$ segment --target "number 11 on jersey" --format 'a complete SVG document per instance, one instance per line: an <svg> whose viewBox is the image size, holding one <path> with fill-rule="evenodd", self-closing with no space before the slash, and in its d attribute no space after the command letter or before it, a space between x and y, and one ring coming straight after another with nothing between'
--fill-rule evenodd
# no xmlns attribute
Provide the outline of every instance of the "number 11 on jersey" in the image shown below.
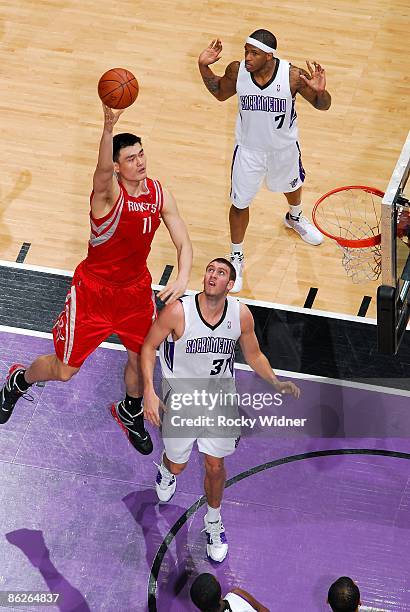
<svg viewBox="0 0 410 612"><path fill-rule="evenodd" d="M144 217L143 222L143 234L148 233L150 233L152 229L152 223L151 216L149 217Z"/></svg>

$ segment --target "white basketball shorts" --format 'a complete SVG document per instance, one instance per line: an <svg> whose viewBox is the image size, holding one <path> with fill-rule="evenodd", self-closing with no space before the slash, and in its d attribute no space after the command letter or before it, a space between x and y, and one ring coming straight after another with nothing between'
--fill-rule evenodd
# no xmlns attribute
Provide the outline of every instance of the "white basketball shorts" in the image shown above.
<svg viewBox="0 0 410 612"><path fill-rule="evenodd" d="M305 176L299 145L296 141L284 149L270 152L255 151L236 144L233 155L231 174L231 191L230 195L232 204L239 209L244 209L248 207L260 188L264 179L268 190L273 192L288 193L297 190L303 183Z"/></svg>
<svg viewBox="0 0 410 612"><path fill-rule="evenodd" d="M181 464L188 462L195 441L196 441L200 452L208 455L212 457L221 458L231 455L235 450L238 438L211 438L205 437L203 438L163 438L165 452L168 459L174 463Z"/></svg>

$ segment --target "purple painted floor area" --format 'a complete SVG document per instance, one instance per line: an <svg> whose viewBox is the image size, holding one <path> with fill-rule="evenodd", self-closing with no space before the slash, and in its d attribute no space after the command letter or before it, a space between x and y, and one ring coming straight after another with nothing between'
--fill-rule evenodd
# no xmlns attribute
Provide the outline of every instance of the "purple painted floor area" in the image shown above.
<svg viewBox="0 0 410 612"><path fill-rule="evenodd" d="M202 494L203 471L201 458L195 450L187 469L178 479L177 493L170 504L159 506L153 486L156 470L151 459L158 461L162 448L157 432L153 434L155 449L151 457L143 458L134 451L107 411L110 403L123 395L124 352L99 348L69 384L50 383L33 389L34 402L20 401L10 422L0 428L0 560L0 590L37 590L61 593L59 606L20 608L25 610L100 611L146 611L148 578L155 554L171 527ZM328 585L340 575L351 575L360 585L363 605L390 611L410 610L410 485L410 462L406 458L357 454L305 458L266 469L227 488L222 512L231 552L219 568L206 561L204 536L201 532L204 508L200 508L177 533L163 559L158 578L157 605L159 611L193 610L187 601L191 577L205 570L216 573L226 590L235 585L246 588L271 609L283 612L324 610ZM410 453L408 398L302 380L302 400L288 400L271 414L309 418L306 429L295 433L278 428L244 435L234 456L227 459L228 478L268 461L315 451L345 448L380 449ZM0 332L0 375L3 379L11 362L29 363L37 355L53 351L51 340ZM238 386L240 390L268 391L250 372L238 371Z"/></svg>

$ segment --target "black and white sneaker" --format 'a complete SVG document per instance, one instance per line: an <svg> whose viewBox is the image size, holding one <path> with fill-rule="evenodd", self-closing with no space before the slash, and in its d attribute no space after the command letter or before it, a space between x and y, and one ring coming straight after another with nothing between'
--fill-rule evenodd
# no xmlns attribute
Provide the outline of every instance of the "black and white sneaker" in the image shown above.
<svg viewBox="0 0 410 612"><path fill-rule="evenodd" d="M162 459L160 465L154 462L158 469L156 480L156 490L159 500L163 502L168 502L172 498L175 493L176 487L176 476L169 471L164 464Z"/></svg>
<svg viewBox="0 0 410 612"><path fill-rule="evenodd" d="M123 408L123 402L119 402L111 406L111 414L121 428L127 436L129 441L137 451L144 455L150 454L153 450L153 444L149 433L143 428L137 427L136 421L137 417L127 417L119 415L119 408L121 404Z"/></svg>
<svg viewBox="0 0 410 612"><path fill-rule="evenodd" d="M208 521L206 514L204 520L204 529L201 531L205 531L207 538L207 556L217 562L222 562L226 557L228 550L228 545L224 527L220 516L217 521L213 522Z"/></svg>
<svg viewBox="0 0 410 612"><path fill-rule="evenodd" d="M25 367L20 364L14 364L10 367L6 381L0 392L0 424L4 424L9 420L16 403L20 397L24 396L27 392L21 390L16 383L16 378L18 374L25 371ZM32 400L31 395L26 398Z"/></svg>

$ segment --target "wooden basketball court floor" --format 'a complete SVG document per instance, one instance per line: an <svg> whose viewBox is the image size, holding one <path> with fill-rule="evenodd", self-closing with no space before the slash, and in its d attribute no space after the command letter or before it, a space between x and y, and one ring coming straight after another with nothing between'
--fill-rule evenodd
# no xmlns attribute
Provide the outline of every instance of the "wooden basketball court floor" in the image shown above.
<svg viewBox="0 0 410 612"><path fill-rule="evenodd" d="M319 60L325 67L333 103L329 112L318 112L300 98L298 110L303 159L307 174L303 199L305 212L310 216L314 200L329 189L348 184L368 184L383 190L386 186L407 133L410 60L405 45L409 28L409 7L405 0L385 0L289 2L274 7L265 0L254 6L239 0L232 2L121 2L20 0L2 4L1 35L1 127L3 147L0 210L0 259L15 261L24 242L30 246L24 263L72 271L86 252L88 233L88 200L103 118L95 87L100 75L110 67L125 66L136 74L141 86L139 99L122 117L117 129L141 134L147 154L149 174L160 179L175 195L190 232L194 248L194 266L189 288L199 290L204 266L212 257L229 253L228 209L229 178L237 100L218 103L206 90L197 71L197 56L214 36L220 36L224 46L223 56L214 68L220 75L229 61L242 58L244 40L251 31L261 26L274 32L278 40L278 55L302 67L306 59ZM371 298L367 316L374 317L377 281L354 286L341 267L341 253L328 238L320 247L309 246L284 228L282 220L286 210L284 196L262 190L254 201L245 246L247 265L243 297L303 308L311 288L318 289L312 308L356 316L366 295ZM158 283L166 265L175 265L174 249L163 228L157 233L149 262L154 282Z"/></svg>
<svg viewBox="0 0 410 612"><path fill-rule="evenodd" d="M356 286L345 276L336 247L327 239L319 249L307 245L283 228L284 197L261 191L253 204L246 242L247 268L243 297L284 305L276 309L251 305L262 349L280 374L298 378L304 398L297 409L314 415L315 430L294 438L259 439L257 454L250 438L244 440L228 470L231 477L224 504L232 554L223 568L212 568L204 558L199 513L189 515L191 507L200 508L203 476L198 454L180 483L176 503L161 509L152 490L155 470L149 461L139 460L102 407L122 394L123 354L115 344L99 348L68 387L52 383L34 388L34 403L22 405L0 434L2 532L0 542L4 564L0 578L3 588L57 590L64 598L59 610L190 610L186 576L194 571L215 571L225 587L237 579L274 609L325 610L325 594L333 576L349 572L361 584L363 603L379 610L410 610L408 547L409 483L407 416L409 341L403 341L400 360L376 354L372 332L377 282ZM319 60L326 68L333 104L328 113L320 113L299 99L298 112L304 166L307 172L303 210L309 215L316 197L337 186L359 183L385 189L408 130L409 59L406 47L410 22L408 3L403 0L352 0L273 3L217 2L97 2L93 0L19 0L2 4L0 25L2 169L0 181L0 361L2 382L12 358L28 363L38 354L52 350L49 329L62 304L72 270L86 252L88 236L88 199L103 119L96 89L99 76L110 67L123 66L136 73L141 89L137 103L125 112L117 129L142 135L151 173L174 192L194 245L194 268L188 288L199 290L204 266L214 256L229 254L228 198L236 100L218 103L204 88L195 63L199 52L218 34L224 42L224 54L215 68L220 75L229 61L241 58L245 36L262 26L278 35L279 55L302 67L306 59ZM155 239L149 263L154 283L159 283L167 266L175 266L174 248L162 227ZM156 567L157 556L175 521L182 527ZM268 530L275 545L267 563L259 548ZM316 317L302 309L309 295L312 308L338 314ZM253 378L239 363L239 384ZM243 518L250 508L256 530L250 530ZM156 461L162 446L155 432ZM12 262L24 259L24 271ZM271 594L274 581L283 588ZM353 320L360 310L367 319ZM349 386L342 379L361 379ZM241 478L251 468L252 479ZM69 271L58 274L43 269Z"/></svg>

